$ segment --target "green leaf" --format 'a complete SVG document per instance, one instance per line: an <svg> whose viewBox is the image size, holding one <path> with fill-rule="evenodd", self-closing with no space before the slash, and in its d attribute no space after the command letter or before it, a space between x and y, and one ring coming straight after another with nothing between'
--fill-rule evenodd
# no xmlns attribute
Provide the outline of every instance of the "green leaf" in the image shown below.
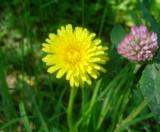
<svg viewBox="0 0 160 132"><path fill-rule="evenodd" d="M112 48L116 48L118 44L119 42L120 44L120 42L124 37L126 34L126 33L122 26L120 25L115 25L111 32L111 36Z"/></svg>
<svg viewBox="0 0 160 132"><path fill-rule="evenodd" d="M143 2L140 2L139 0L139 6L142 12L144 18L150 23L152 30L158 34L159 37L160 35L159 26L156 20L155 19L148 10L147 6L148 6L149 1L147 0L143 0ZM160 39L158 38L159 43L160 41Z"/></svg>
<svg viewBox="0 0 160 132"><path fill-rule="evenodd" d="M153 62L158 63L160 63L160 49L155 56L153 60Z"/></svg>
<svg viewBox="0 0 160 132"><path fill-rule="evenodd" d="M152 63L154 64L148 64L144 70L142 76L140 80L140 88L145 100L147 101L150 108L152 112L155 116L155 117L160 124L160 64L156 63Z"/></svg>

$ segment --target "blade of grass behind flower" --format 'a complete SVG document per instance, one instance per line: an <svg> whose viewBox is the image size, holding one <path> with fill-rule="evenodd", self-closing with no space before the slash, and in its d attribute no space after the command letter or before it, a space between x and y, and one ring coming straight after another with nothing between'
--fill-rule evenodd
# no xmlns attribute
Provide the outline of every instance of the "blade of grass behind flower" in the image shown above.
<svg viewBox="0 0 160 132"><path fill-rule="evenodd" d="M115 95L119 98L116 98L116 96L114 101L113 102L117 105L112 104L113 106L117 106L113 109L112 114L113 112L111 127L110 125L109 131L114 131L115 127L116 127L116 123L120 121L125 110L124 107L125 106L127 105L130 99L129 97L131 90L133 82L134 75L132 74L130 75L129 76L128 74L127 79L123 79L125 80L124 84ZM118 97L117 95L118 95L120 96Z"/></svg>
<svg viewBox="0 0 160 132"><path fill-rule="evenodd" d="M57 116L57 115L63 111L61 110L66 108L63 106L63 98L65 93L68 88L69 87L65 87L62 91L58 100L56 104L57 104L55 110L54 114L52 118L54 119L56 117L56 118L55 122L59 123L60 119L58 118L61 116Z"/></svg>
<svg viewBox="0 0 160 132"><path fill-rule="evenodd" d="M4 114L7 119L10 120L11 120L12 116L13 118L15 114L15 108L14 110L12 98L9 92L9 89L6 83L6 79L5 72L6 71L5 66L5 62L2 60L5 60L1 58L1 55L0 57L0 61L1 59L0 66L0 93L2 97L3 106L4 110Z"/></svg>
<svg viewBox="0 0 160 132"><path fill-rule="evenodd" d="M30 87L28 85L24 85L24 92L27 94L25 95L27 98L27 100L31 102L33 106L32 105L33 109L34 109L32 114L33 114L36 119L37 117L37 123L39 121L41 125L40 124L39 131L48 132L49 132L49 130L45 120L40 110L39 106L37 102L37 99L35 95L35 91Z"/></svg>
<svg viewBox="0 0 160 132"><path fill-rule="evenodd" d="M128 125L129 127L129 125L133 120L134 118L135 120L136 116L140 114L146 106L147 104L147 102L143 101L142 101L140 105L139 103L139 106L135 109L132 111L130 115L128 115L128 117L122 121L119 125L116 126L118 126L115 130L115 132L120 132L124 130Z"/></svg>
<svg viewBox="0 0 160 132"><path fill-rule="evenodd" d="M86 120L91 113L90 113L93 107L96 102L96 100L98 93L102 80L99 80L96 84L96 85L93 92L92 96L89 106L88 110L87 108L86 111L81 114L83 114L77 122L75 126L76 126L76 128L85 120Z"/></svg>
<svg viewBox="0 0 160 132"><path fill-rule="evenodd" d="M104 2L106 3L104 7L104 11L103 14L100 25L98 35L98 37L100 37L102 33L104 24L105 23L105 19L107 14L107 8L108 10L107 5L107 0Z"/></svg>
<svg viewBox="0 0 160 132"><path fill-rule="evenodd" d="M4 130L13 125L17 125L15 124L18 123L21 119L21 117L16 118L12 119L7 122L6 122L2 125L0 126L0 130Z"/></svg>
<svg viewBox="0 0 160 132"><path fill-rule="evenodd" d="M90 110L91 111L92 110L94 105L96 104L99 90L102 82L102 80L99 80L96 84L96 85L94 89L94 90L90 104L89 108ZM86 122L86 126L88 126L91 118L91 114L92 113L90 112Z"/></svg>
<svg viewBox="0 0 160 132"><path fill-rule="evenodd" d="M121 89L127 81L128 79L128 74L130 68L132 68L128 66L124 68L114 79L115 80L112 80L108 86L104 89L105 93L102 97L102 95L98 96L103 99L104 99L101 110L99 116L97 125L96 129L99 130L104 119L105 119L106 115L108 115L112 107L114 106L116 107L120 106L117 104L117 100L121 100L120 99L121 94L123 97L125 94L123 95L121 91ZM108 89L107 93L106 90L106 89ZM116 102L116 106L115 106L115 102ZM117 109L119 108L115 108L113 109ZM118 102L121 103L121 101ZM103 91L102 92L103 94Z"/></svg>
<svg viewBox="0 0 160 132"><path fill-rule="evenodd" d="M102 105L102 108L100 112L97 126L97 130L99 129L103 121L107 114L109 114L109 112L112 107L112 102L113 104L116 97L117 99L117 94L119 90L123 85L126 81L125 79L121 80L121 82L120 83L118 79L117 82L114 83L118 85L116 86L111 85L113 86L110 85L110 88L106 87L105 89L109 89L109 90L105 97L104 101Z"/></svg>
<svg viewBox="0 0 160 132"><path fill-rule="evenodd" d="M107 88L108 86L108 90L106 87L103 91L103 92L100 93L99 98L101 98L105 96L107 95L105 94L107 94L110 87L113 87L113 85L116 85L117 80L118 80L127 72L130 67L130 63L129 63L115 76L114 79L108 84ZM107 84L106 83L106 85L107 85Z"/></svg>
<svg viewBox="0 0 160 132"><path fill-rule="evenodd" d="M40 131L43 130L43 132L49 132L49 130L45 121L41 113L37 103L35 99L34 97L33 102L35 109L35 111L39 120L41 124Z"/></svg>
<svg viewBox="0 0 160 132"><path fill-rule="evenodd" d="M22 102L20 102L19 105L20 114L22 118L22 120L24 124L26 131L27 132L32 132L30 125L30 123L27 115L25 110L24 103Z"/></svg>
<svg viewBox="0 0 160 132"><path fill-rule="evenodd" d="M85 23L84 24L85 19L84 21L85 15L85 0L82 0L82 27L86 26L84 25Z"/></svg>

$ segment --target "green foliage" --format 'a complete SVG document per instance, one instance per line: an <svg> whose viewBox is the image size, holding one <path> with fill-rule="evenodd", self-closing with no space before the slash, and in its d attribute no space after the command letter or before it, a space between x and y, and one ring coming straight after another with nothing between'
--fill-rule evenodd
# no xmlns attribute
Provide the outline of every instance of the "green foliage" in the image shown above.
<svg viewBox="0 0 160 132"><path fill-rule="evenodd" d="M160 36L160 32L158 24L154 17L152 16L147 8L147 5L151 3L148 3L151 1L147 0L144 0L142 4L142 2L139 3L140 8L142 11L142 13L144 17L150 24L152 28L152 30L158 34L158 36ZM160 42L159 38L158 39Z"/></svg>
<svg viewBox="0 0 160 132"><path fill-rule="evenodd" d="M152 111L157 118L160 110L158 105L160 101L159 92L159 65L160 59L158 51L154 61L155 63L147 65L145 70L143 66L135 70L136 66L122 58L117 52L117 45L123 38L131 25L138 24L147 24L151 29L159 34L159 24L160 20L159 15L159 0L144 0L139 2L136 0L115 0L117 1L109 0L102 1L98 0L91 1L83 0L79 1L71 0L70 1L64 0L23 0L1 0L0 7L1 10L0 15L0 131L12 132L13 131L32 131L45 132L49 131L58 132L69 132L67 121L67 112L70 90L69 85L63 80L57 80L54 75L47 75L45 67L41 60L43 55L41 51L41 44L47 36L49 32L56 32L57 27L70 23L76 26L82 26L87 28L91 31L96 32L103 42L109 46L109 52L110 60L106 66L107 73L102 75L102 78L94 82L92 86L86 86L82 89L76 89L71 114L73 117L72 126L76 132L83 132L97 131L101 132L126 131L160 131L159 125L153 118ZM140 76L140 88L143 94L137 88ZM151 112L146 105L147 101ZM144 95L146 102L143 101L143 95Z"/></svg>
<svg viewBox="0 0 160 132"><path fill-rule="evenodd" d="M160 71L159 58L159 54L160 52L158 51L157 55L156 55L154 60L153 63L147 65L144 70L140 81L140 88L145 99L147 101L150 108L157 120L160 122L160 116L159 118L160 112L160 95L160 87L159 89L160 83ZM155 4L159 1L154 1L144 0L141 2L139 2L140 9L142 10L142 13L144 17L149 23L151 26L153 31L157 33L158 37L158 41L160 41L159 36L160 36L160 32L158 24L153 15L152 16L148 9L148 8L153 6L151 6L151 2L154 7L155 7Z"/></svg>
<svg viewBox="0 0 160 132"><path fill-rule="evenodd" d="M112 47L115 47L115 49L124 37L126 34L126 33L122 26L120 25L115 25L112 30L111 33L111 37Z"/></svg>
<svg viewBox="0 0 160 132"><path fill-rule="evenodd" d="M151 110L155 116L158 121L160 122L160 64L156 63L151 64L147 65L143 72L140 82L140 88L146 101L147 101Z"/></svg>

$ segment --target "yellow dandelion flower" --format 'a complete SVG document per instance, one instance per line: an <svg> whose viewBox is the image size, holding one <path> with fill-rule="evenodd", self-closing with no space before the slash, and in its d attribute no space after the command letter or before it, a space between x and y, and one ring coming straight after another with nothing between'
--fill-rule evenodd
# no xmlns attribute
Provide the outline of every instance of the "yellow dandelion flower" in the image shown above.
<svg viewBox="0 0 160 132"><path fill-rule="evenodd" d="M105 72L105 70L101 65L101 64L105 64L108 59L108 55L105 51L109 48L108 47L100 45L101 41L100 39L94 39L96 35L97 34L91 33L87 30L87 29L79 27L75 27L75 29L73 29L72 25L69 24L64 27L64 26L57 30L57 34L51 33L49 34L49 38L47 38L45 43L43 43L43 47L42 50L48 54L42 59L49 67L47 72L52 73L56 72L56 78L60 78L65 75L67 80L69 81L71 87L78 87L82 85L86 82L87 84L91 85L92 82L91 77L95 79L97 79L100 74L99 71L104 72Z"/></svg>

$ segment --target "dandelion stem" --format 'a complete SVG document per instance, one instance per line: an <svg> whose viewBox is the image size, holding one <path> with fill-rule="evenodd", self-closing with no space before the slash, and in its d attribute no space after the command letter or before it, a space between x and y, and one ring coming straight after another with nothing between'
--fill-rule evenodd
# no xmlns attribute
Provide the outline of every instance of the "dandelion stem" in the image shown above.
<svg viewBox="0 0 160 132"><path fill-rule="evenodd" d="M74 132L73 121L72 112L73 114L73 107L75 95L75 88L73 87L71 87L70 91L71 89L70 94L68 105L67 114L67 118L69 130L69 132Z"/></svg>

